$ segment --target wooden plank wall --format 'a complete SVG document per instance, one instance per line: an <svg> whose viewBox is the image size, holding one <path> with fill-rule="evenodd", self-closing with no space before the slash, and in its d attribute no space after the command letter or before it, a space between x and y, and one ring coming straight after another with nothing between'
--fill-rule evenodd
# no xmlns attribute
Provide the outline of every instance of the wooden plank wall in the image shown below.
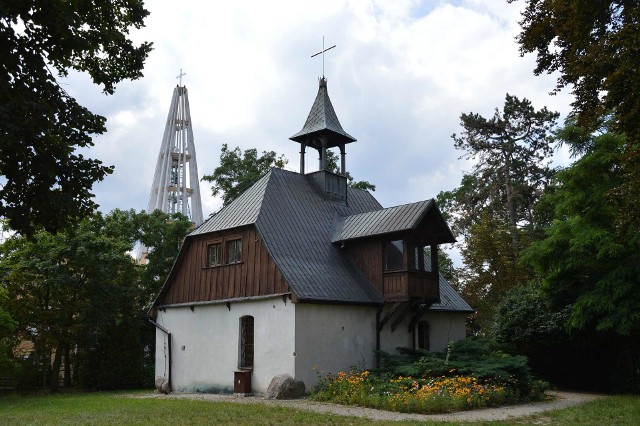
<svg viewBox="0 0 640 426"><path fill-rule="evenodd" d="M361 240L359 241L350 241L346 243L345 249L357 266L382 295L384 294L383 289L384 252L384 245L382 240Z"/></svg>
<svg viewBox="0 0 640 426"><path fill-rule="evenodd" d="M176 265L161 304L171 304L201 301L222 300L243 297L284 293L289 291L288 286L282 275L269 255L254 225L242 228L194 237L179 263ZM224 238L231 239L236 237L242 237L242 263L207 268L207 245ZM227 249L223 243L223 253Z"/></svg>

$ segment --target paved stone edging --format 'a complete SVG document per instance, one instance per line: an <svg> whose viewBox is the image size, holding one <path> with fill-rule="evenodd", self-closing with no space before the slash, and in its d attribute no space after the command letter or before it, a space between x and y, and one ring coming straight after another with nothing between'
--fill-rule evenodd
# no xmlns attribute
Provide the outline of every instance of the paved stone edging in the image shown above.
<svg viewBox="0 0 640 426"><path fill-rule="evenodd" d="M375 420L399 421L404 420L427 421L483 421L506 420L570 407L600 398L599 395L568 392L559 392L555 391L548 393L554 400L518 405L458 412L445 414L416 414L402 413L359 407L347 406L330 403L313 401L308 399L298 400L270 400L260 397L239 397L231 395L183 393L172 393L168 395L158 394L152 394L135 397L148 398L184 399L229 402L249 404L254 403L280 406L326 414L331 414L345 416L353 416Z"/></svg>

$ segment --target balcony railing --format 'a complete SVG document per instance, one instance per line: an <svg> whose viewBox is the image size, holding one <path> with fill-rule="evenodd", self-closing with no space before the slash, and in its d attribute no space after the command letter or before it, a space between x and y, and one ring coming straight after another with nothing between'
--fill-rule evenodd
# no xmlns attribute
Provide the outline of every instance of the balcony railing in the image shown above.
<svg viewBox="0 0 640 426"><path fill-rule="evenodd" d="M383 288L385 300L393 302L401 302L413 300L414 301L435 302L439 301L439 286L437 274L429 272L409 271L393 271L384 273L383 284Z"/></svg>

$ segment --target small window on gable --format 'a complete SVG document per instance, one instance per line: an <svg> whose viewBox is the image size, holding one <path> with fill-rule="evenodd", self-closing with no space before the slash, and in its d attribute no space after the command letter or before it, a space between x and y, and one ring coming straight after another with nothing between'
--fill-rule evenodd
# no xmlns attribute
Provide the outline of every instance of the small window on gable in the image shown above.
<svg viewBox="0 0 640 426"><path fill-rule="evenodd" d="M242 261L242 239L235 239L227 241L227 263L231 264L238 263Z"/></svg>
<svg viewBox="0 0 640 426"><path fill-rule="evenodd" d="M210 267L220 266L222 263L222 242L218 242L207 245L207 266Z"/></svg>
<svg viewBox="0 0 640 426"><path fill-rule="evenodd" d="M395 270L399 270L403 269L403 240L396 240L387 242L385 252L386 250L386 255L385 270L390 271Z"/></svg>

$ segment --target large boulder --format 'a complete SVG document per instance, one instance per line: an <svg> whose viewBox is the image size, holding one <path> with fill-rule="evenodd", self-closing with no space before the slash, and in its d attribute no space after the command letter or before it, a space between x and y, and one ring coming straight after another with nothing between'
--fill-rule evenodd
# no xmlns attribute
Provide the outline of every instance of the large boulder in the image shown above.
<svg viewBox="0 0 640 426"><path fill-rule="evenodd" d="M172 391L171 390L168 379L164 377L160 376L156 376L155 380L155 384L156 392L159 393L167 394Z"/></svg>
<svg viewBox="0 0 640 426"><path fill-rule="evenodd" d="M273 377L267 390L266 397L269 399L294 399L302 397L305 392L305 384L301 381L295 381L289 374L283 374Z"/></svg>

